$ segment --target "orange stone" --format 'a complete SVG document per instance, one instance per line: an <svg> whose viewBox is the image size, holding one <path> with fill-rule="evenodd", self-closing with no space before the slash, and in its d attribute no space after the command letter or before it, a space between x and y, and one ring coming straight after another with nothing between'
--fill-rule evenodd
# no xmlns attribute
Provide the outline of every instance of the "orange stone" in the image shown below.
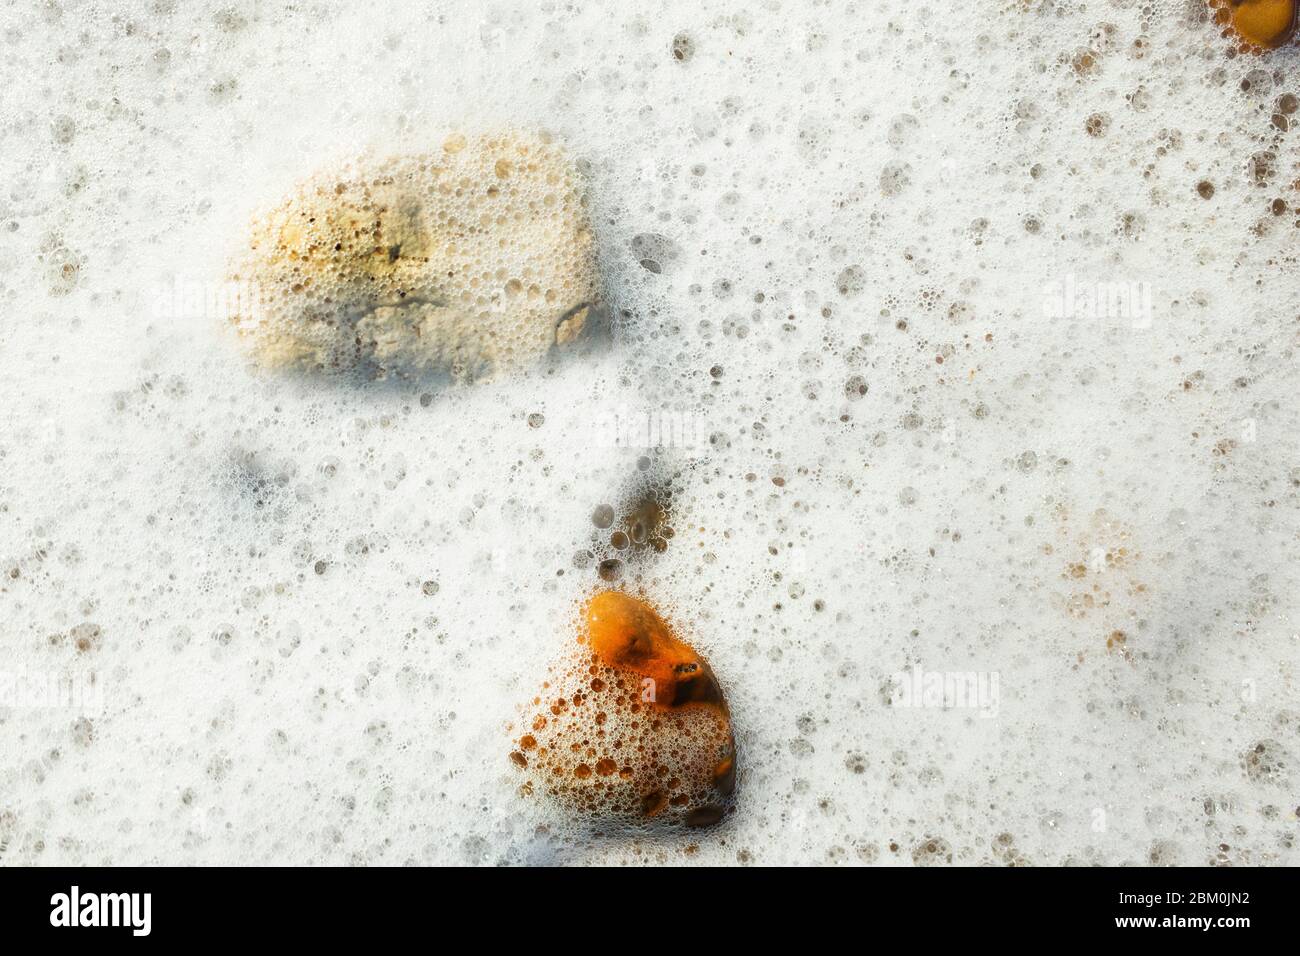
<svg viewBox="0 0 1300 956"><path fill-rule="evenodd" d="M676 638L662 619L648 604L619 591L605 591L594 596L585 607L588 642L598 658L608 666L641 676L647 701L659 707L670 708L698 704L716 707L726 714L726 707L720 687L707 663L687 645Z"/></svg>
<svg viewBox="0 0 1300 956"><path fill-rule="evenodd" d="M583 608L576 652L552 667L544 691L521 716L521 726L533 730L513 737L511 759L539 788L571 807L598 817L702 826L718 823L731 808L736 776L735 746L730 716L722 689L708 663L687 643L676 636L667 622L646 602L618 591L604 591L593 596Z"/></svg>
<svg viewBox="0 0 1300 956"><path fill-rule="evenodd" d="M1300 0L1216 0L1215 5L1218 11L1216 18L1219 23L1228 25L1236 35L1251 46L1274 49L1284 45L1294 37L1300 12Z"/></svg>

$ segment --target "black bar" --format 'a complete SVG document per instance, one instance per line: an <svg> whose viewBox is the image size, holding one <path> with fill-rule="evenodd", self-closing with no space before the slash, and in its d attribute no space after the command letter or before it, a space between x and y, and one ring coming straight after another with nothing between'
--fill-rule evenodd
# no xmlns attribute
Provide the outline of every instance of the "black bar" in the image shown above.
<svg viewBox="0 0 1300 956"><path fill-rule="evenodd" d="M1295 871L1288 869L890 869L791 873L745 869L721 875L704 871L593 873L589 871L540 874L483 870L452 873L397 869L257 869L100 868L0 870L0 918L8 941L53 942L74 932L80 941L138 945L150 940L215 944L243 942L309 944L398 942L435 925L486 929L494 943L538 941L538 934L584 939L598 926L654 935L653 922L720 920L713 931L726 934L747 928L765 933L785 924L807 933L850 931L881 940L903 933L925 947L948 940L966 945L983 940L1074 943L1101 939L1184 943L1199 938L1220 947L1289 936L1294 926ZM117 926L57 926L74 885L82 905L119 917ZM107 907L98 894L115 894ZM149 894L146 927L143 894ZM116 894L141 894L134 901Z"/></svg>

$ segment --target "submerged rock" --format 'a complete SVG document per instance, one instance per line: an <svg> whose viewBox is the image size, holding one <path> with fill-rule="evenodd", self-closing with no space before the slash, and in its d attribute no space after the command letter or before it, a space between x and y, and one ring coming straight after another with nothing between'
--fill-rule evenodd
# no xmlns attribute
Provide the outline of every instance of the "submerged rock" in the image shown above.
<svg viewBox="0 0 1300 956"><path fill-rule="evenodd" d="M583 609L583 628L577 655L558 666L530 706L509 758L529 776L525 791L540 790L585 813L631 823L649 820L703 827L720 821L730 808L735 784L735 747L729 712L720 686L707 662L677 636L649 604L621 592L607 590L594 596Z"/></svg>
<svg viewBox="0 0 1300 956"><path fill-rule="evenodd" d="M626 570L635 571L642 569L646 560L667 550L675 533L671 511L674 491L673 476L669 478L642 479L625 495L618 508L608 504L601 504L592 511L592 522L595 528L589 551L579 552L583 557L579 567L588 567L591 563L585 558L595 558L595 571L602 581L611 582L621 580Z"/></svg>
<svg viewBox="0 0 1300 956"><path fill-rule="evenodd" d="M432 153L397 157L372 165L354 164L320 173L252 225L247 250L233 268L232 280L254 292L234 319L260 365L320 371L360 371L370 375L437 373L468 381L537 362L554 349L572 348L600 327L599 286L592 234L577 174L561 147L546 136L513 133L467 139L457 134Z"/></svg>

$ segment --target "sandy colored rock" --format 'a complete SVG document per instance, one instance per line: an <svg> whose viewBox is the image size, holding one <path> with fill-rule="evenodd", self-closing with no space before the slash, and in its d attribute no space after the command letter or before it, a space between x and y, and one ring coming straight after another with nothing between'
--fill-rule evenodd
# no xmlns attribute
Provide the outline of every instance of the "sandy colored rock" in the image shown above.
<svg viewBox="0 0 1300 956"><path fill-rule="evenodd" d="M360 371L370 375L441 373L466 382L535 363L557 347L566 348L589 337L598 324L599 282L587 210L577 174L562 148L545 136L513 132L469 138L454 134L436 151L320 172L251 225L247 249L232 268L232 280L255 290L255 308L243 308L233 319L260 365L318 371Z"/></svg>
<svg viewBox="0 0 1300 956"><path fill-rule="evenodd" d="M527 706L521 726L515 727L511 761L527 775L526 792L543 792L585 814L632 823L650 821L699 827L716 823L728 813L735 785L735 747L729 712L720 686L707 662L679 637L648 603L619 591L605 591L594 596L582 610L582 627L575 654L554 667L540 694Z"/></svg>

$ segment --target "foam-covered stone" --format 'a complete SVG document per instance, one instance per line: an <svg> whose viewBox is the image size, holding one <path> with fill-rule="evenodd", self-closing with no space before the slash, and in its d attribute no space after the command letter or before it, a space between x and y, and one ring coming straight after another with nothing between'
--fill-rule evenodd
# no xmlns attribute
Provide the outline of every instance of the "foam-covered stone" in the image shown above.
<svg viewBox="0 0 1300 956"><path fill-rule="evenodd" d="M584 606L577 648L554 667L540 694L529 705L509 758L529 774L528 792L542 791L583 813L626 822L682 823L701 827L719 822L728 810L735 787L735 746L726 699L708 663L674 632L649 603L618 591L603 591Z"/></svg>
<svg viewBox="0 0 1300 956"><path fill-rule="evenodd" d="M579 178L563 147L546 136L509 132L470 138L454 134L432 152L320 171L252 224L246 250L234 268L233 280L254 289L253 305L233 317L260 365L321 371L361 371L374 375L444 373L458 380L472 380L536 363L554 348L570 347L590 334L599 287L592 235Z"/></svg>

